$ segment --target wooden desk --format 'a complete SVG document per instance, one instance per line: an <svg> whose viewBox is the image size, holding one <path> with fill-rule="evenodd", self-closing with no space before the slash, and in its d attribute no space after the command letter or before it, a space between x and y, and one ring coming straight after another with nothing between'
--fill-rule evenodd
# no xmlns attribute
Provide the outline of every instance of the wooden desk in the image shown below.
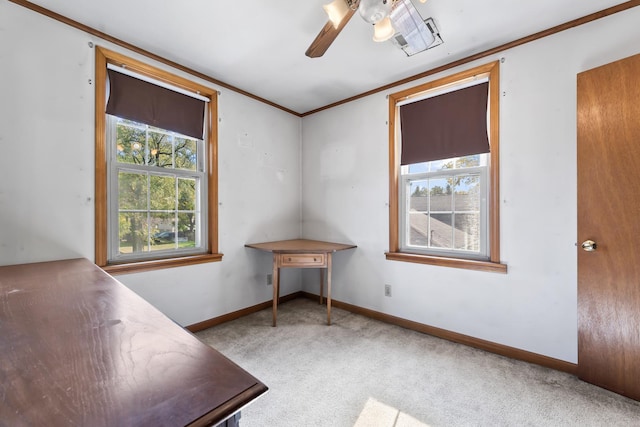
<svg viewBox="0 0 640 427"><path fill-rule="evenodd" d="M248 247L273 253L273 324L275 328L277 321L277 308L279 300L279 268L320 268L320 303L323 303L324 270L327 269L327 324L331 325L331 280L332 254L337 251L356 248L356 245L343 244L303 239L288 240L244 245Z"/></svg>
<svg viewBox="0 0 640 427"><path fill-rule="evenodd" d="M0 267L0 426L205 426L224 423L242 408L267 390L266 386L225 357L176 324L140 297L86 259Z"/></svg>

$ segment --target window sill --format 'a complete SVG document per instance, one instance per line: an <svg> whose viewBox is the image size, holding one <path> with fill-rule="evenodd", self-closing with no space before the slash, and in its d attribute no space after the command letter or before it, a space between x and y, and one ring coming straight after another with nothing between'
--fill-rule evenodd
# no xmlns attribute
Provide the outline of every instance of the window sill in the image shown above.
<svg viewBox="0 0 640 427"><path fill-rule="evenodd" d="M217 262L222 260L223 254L219 253L208 254L156 260L142 261L132 263L112 264L104 266L100 266L104 271L112 275L125 274L146 271L158 270L162 269L192 265L211 262Z"/></svg>
<svg viewBox="0 0 640 427"><path fill-rule="evenodd" d="M447 267L466 269L507 274L507 265L505 264L492 262L442 257L410 253L392 252L385 252L386 259L389 260L409 262Z"/></svg>

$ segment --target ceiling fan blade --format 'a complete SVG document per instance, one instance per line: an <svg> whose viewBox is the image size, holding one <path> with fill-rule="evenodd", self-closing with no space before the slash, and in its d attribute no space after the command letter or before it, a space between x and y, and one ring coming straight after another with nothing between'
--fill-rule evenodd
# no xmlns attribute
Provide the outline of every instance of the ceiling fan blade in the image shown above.
<svg viewBox="0 0 640 427"><path fill-rule="evenodd" d="M333 27L332 21L328 21L306 51L305 55L311 58L321 57L327 50L354 14L356 10L352 9L349 9L348 13L343 19L337 29Z"/></svg>

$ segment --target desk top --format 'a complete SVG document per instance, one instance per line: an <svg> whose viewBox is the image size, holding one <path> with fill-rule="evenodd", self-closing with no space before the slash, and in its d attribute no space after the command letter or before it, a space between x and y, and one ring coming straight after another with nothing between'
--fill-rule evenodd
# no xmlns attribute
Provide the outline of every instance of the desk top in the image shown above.
<svg viewBox="0 0 640 427"><path fill-rule="evenodd" d="M221 422L267 390L266 386L219 353L176 324L140 297L86 259L0 267L0 404L1 424L14 426L47 425L120 426L198 426Z"/></svg>
<svg viewBox="0 0 640 427"><path fill-rule="evenodd" d="M303 239L291 239L293 240L288 240L251 244L245 244L246 247L252 248L275 253L326 253L355 248L357 247L356 245L344 244Z"/></svg>

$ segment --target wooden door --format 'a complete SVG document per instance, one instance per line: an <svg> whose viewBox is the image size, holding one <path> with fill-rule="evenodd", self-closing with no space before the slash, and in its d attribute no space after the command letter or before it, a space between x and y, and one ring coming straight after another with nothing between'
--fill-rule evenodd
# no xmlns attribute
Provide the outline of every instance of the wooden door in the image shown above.
<svg viewBox="0 0 640 427"><path fill-rule="evenodd" d="M581 73L577 79L578 159L578 373L581 379L640 401L640 54L635 56ZM582 243L590 240L596 243L595 250L582 249Z"/></svg>

